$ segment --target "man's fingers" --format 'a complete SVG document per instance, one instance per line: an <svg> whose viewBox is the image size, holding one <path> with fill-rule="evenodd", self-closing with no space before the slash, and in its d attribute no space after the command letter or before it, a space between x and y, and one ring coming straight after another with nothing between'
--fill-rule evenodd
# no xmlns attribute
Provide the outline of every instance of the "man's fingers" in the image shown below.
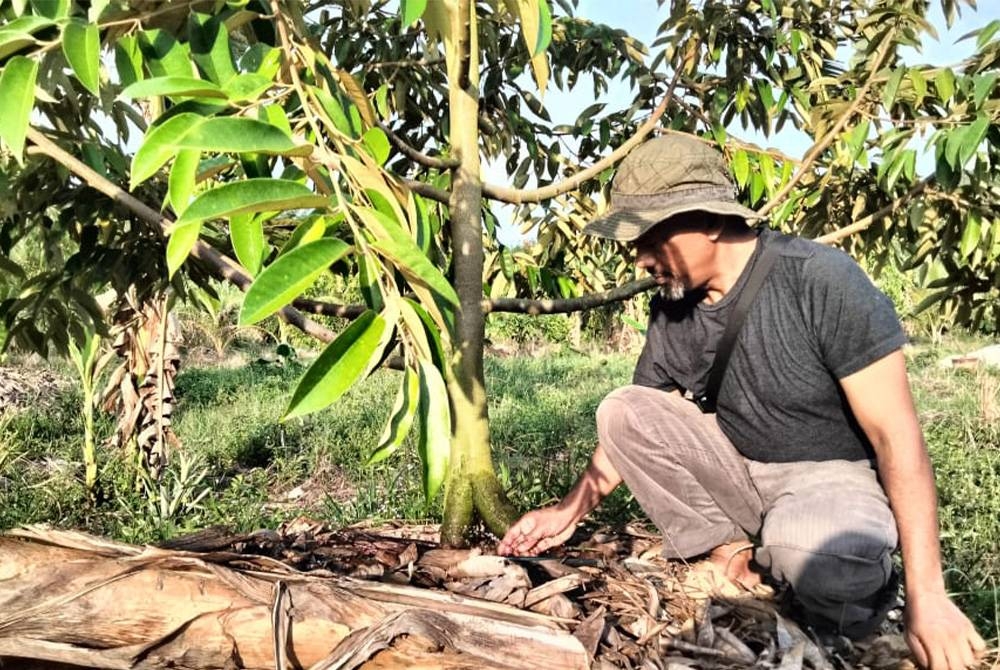
<svg viewBox="0 0 1000 670"><path fill-rule="evenodd" d="M975 663L975 659L971 648L962 638L958 638L954 641L946 641L945 654L948 660L948 667L952 670L964 670Z"/></svg>
<svg viewBox="0 0 1000 670"><path fill-rule="evenodd" d="M986 651L987 645L984 639L979 635L977 631L973 629L969 638L970 643L977 659L982 657L982 656Z"/></svg>
<svg viewBox="0 0 1000 670"><path fill-rule="evenodd" d="M929 657L921 639L912 633L907 634L907 640L918 666L925 668L929 668Z"/></svg>

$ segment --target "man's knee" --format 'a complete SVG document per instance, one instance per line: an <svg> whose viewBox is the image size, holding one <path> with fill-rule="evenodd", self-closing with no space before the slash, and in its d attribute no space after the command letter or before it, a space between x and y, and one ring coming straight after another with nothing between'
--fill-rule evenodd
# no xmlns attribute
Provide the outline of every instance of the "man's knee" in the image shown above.
<svg viewBox="0 0 1000 670"><path fill-rule="evenodd" d="M596 421L599 438L603 441L609 433L618 433L629 421L633 421L636 414L635 409L640 400L653 390L645 387L631 385L615 389L604 398L598 407L596 415Z"/></svg>
<svg viewBox="0 0 1000 670"><path fill-rule="evenodd" d="M858 533L851 537L840 540L854 546L856 552L847 553L835 547L810 549L791 546L765 546L757 551L757 561L769 570L776 579L788 583L796 594L804 600L828 604L863 602L881 592L892 579L891 549L882 539Z"/></svg>
<svg viewBox="0 0 1000 670"><path fill-rule="evenodd" d="M898 583L892 564L891 547L887 546L883 538L859 533L849 538L841 538L841 545L850 544L859 554L844 553L840 551L806 550L798 547L778 546L765 546L757 551L758 561L770 570L774 577L789 584L795 597L804 609L805 620L820 630L834 631L852 638L860 638L875 632L889 610L896 605Z"/></svg>
<svg viewBox="0 0 1000 670"><path fill-rule="evenodd" d="M676 395L653 388L639 385L628 385L614 390L603 399L598 408L596 415L596 421L599 435L608 430L619 430L641 416L644 421L669 421L694 405Z"/></svg>

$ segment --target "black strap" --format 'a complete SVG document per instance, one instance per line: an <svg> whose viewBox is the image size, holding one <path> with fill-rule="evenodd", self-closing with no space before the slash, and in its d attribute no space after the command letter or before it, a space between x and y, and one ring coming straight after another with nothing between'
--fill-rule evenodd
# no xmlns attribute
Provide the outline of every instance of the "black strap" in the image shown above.
<svg viewBox="0 0 1000 670"><path fill-rule="evenodd" d="M777 235L768 241L757 260L743 288L740 296L733 308L724 332L720 339L704 393L694 400L703 413L716 412L716 402L734 345L746 316L764 280L777 259L780 251L790 239L784 235Z"/></svg>

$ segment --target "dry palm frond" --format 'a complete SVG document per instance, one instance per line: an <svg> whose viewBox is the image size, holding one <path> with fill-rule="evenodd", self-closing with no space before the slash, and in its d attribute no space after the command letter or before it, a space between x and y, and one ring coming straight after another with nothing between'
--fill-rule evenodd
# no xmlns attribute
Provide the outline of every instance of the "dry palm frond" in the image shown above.
<svg viewBox="0 0 1000 670"><path fill-rule="evenodd" d="M128 298L116 313L112 349L122 362L111 374L103 396L103 408L119 417L111 446L129 447L137 453L144 470L156 481L166 466L170 447L179 444L171 426L174 400L173 394L175 380L180 364L180 330L169 311L171 299L166 295L140 305Z"/></svg>

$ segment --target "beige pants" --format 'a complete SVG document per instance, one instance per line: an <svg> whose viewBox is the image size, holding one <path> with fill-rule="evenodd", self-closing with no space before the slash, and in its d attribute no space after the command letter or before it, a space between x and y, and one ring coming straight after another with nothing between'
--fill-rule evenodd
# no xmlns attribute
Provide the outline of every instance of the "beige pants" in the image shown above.
<svg viewBox="0 0 1000 670"><path fill-rule="evenodd" d="M743 458L719 428L714 414L703 414L694 404L675 395L645 387L629 386L613 391L602 403L596 416L599 438L610 459L644 510L664 535L664 554L671 558L692 557L734 540L753 539L758 545L753 559L776 579L789 584L814 624L828 625L853 637L864 635L875 628L895 601L895 578L890 557L898 542L896 525L874 468L869 463L840 460L814 462L764 463Z"/></svg>

